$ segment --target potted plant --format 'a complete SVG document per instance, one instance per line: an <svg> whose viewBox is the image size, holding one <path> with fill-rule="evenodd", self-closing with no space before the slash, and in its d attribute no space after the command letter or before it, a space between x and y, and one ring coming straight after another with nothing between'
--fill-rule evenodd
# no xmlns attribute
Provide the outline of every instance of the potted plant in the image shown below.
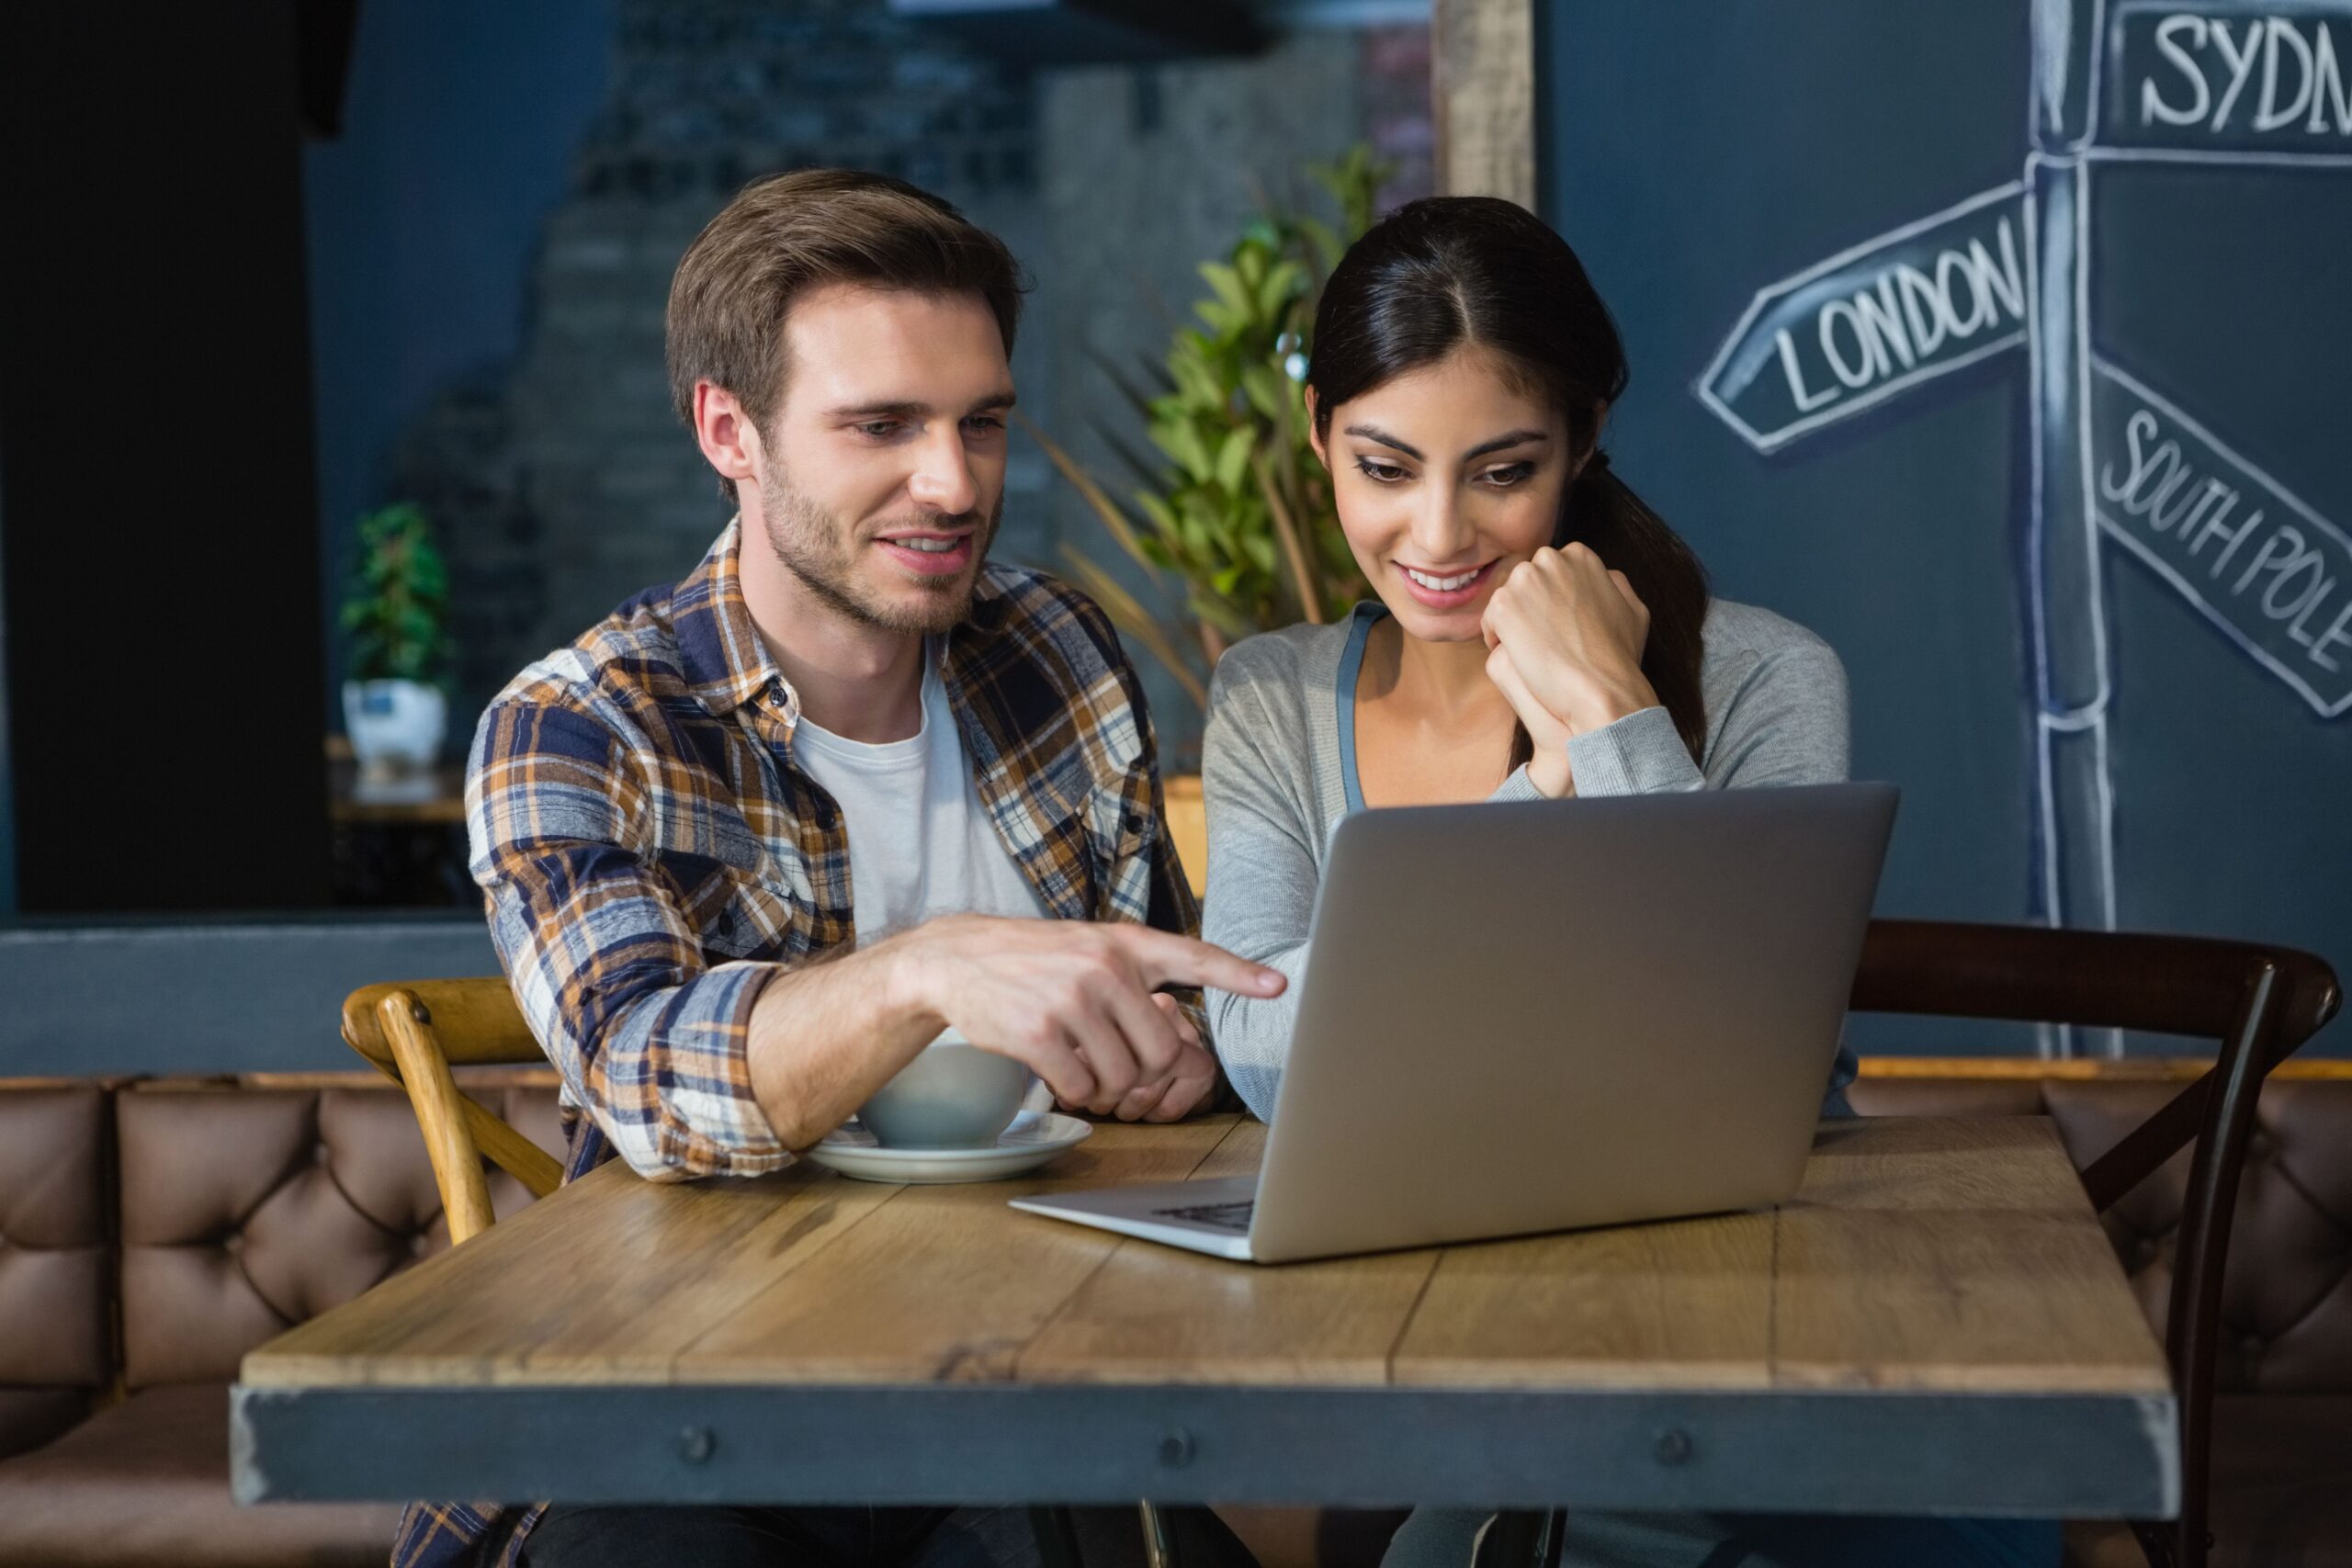
<svg viewBox="0 0 2352 1568"><path fill-rule="evenodd" d="M360 552L352 595L342 609L341 626L352 637L350 673L341 691L346 731L364 778L376 782L430 767L437 758L447 729L447 704L437 682L448 660L447 570L424 513L413 503L398 503L367 515L358 524Z"/></svg>
<svg viewBox="0 0 2352 1568"><path fill-rule="evenodd" d="M1340 616L1369 591L1336 525L1329 477L1310 446L1303 394L1315 310L1324 282L1348 245L1372 224L1375 192L1390 172L1360 145L1333 164L1308 170L1339 206L1338 226L1297 211L1271 210L1250 222L1227 255L1198 269L1212 292L1193 306L1202 325L1178 328L1165 354L1133 376L1103 362L1158 455L1148 457L1117 431L1098 427L1097 434L1125 465L1135 486L1125 502L1042 431L1028 427L1059 474L1080 492L1110 537L1156 588L1176 578L1191 625L1164 621L1084 551L1066 544L1062 553L1073 578L1103 607L1122 634L1150 651L1204 709L1207 673L1231 641L1302 620L1322 625ZM1171 834L1196 887L1204 877L1204 832L1197 776L1171 775L1165 780Z"/></svg>

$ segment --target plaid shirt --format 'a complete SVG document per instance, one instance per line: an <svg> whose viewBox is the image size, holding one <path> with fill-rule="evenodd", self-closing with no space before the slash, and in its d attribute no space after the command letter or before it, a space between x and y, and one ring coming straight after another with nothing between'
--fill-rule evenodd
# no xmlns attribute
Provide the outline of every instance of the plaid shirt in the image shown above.
<svg viewBox="0 0 2352 1568"><path fill-rule="evenodd" d="M746 1066L747 1019L767 977L853 941L849 848L842 810L794 760L798 699L761 641L741 592L739 525L731 524L691 577L628 602L570 647L526 669L488 708L478 729L466 785L473 875L484 890L494 940L522 1010L562 1079L571 1179L616 1154L655 1180L768 1172L791 1160L755 1104ZM1139 684L1105 618L1089 600L1050 579L1007 566L984 567L968 619L942 640L942 673L987 815L1048 909L1062 919L1135 921L1196 935L1199 913L1164 829L1154 743ZM406 1512L392 1555L395 1565L455 1563L482 1553L511 1568L544 1505L415 1504Z"/></svg>

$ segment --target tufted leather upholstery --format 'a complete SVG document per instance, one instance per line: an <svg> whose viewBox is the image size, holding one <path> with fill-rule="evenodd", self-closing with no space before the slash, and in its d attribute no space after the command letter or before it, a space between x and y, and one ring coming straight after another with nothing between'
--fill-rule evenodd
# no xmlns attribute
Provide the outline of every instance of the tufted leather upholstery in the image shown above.
<svg viewBox="0 0 2352 1568"><path fill-rule="evenodd" d="M2224 1337L2217 1360L2212 1488L2215 1568L2352 1568L2352 1080L2273 1080L2264 1089L2238 1197L2222 1309ZM1861 1114L2051 1114L2079 1168L2171 1098L2177 1082L1863 1078L1848 1091ZM2190 1156L2187 1150L2102 1218L2151 1322L2162 1333L2171 1288L2174 1236L2181 1213ZM2120 1527L2086 1527L2069 1531L2068 1562L2095 1568L2141 1568L2145 1560Z"/></svg>
<svg viewBox="0 0 2352 1568"><path fill-rule="evenodd" d="M107 1275L105 1091L95 1084L0 1089L0 1458L38 1446L81 1418L111 1381Z"/></svg>
<svg viewBox="0 0 2352 1568"><path fill-rule="evenodd" d="M128 1398L74 1427L116 1374L107 1330L104 1133L107 1095L91 1086L36 1103L26 1089L0 1095L0 1382L44 1385L0 1391L0 1439L16 1421L28 1449L73 1426L48 1446L0 1460L0 1563L381 1564L397 1522L397 1506L292 1504L238 1509L227 1494L227 1388L245 1350L447 1246L435 1188L406 1099L392 1088L257 1089L222 1082L137 1085L112 1095L119 1182L120 1370ZM552 1087L476 1090L479 1099L553 1153L563 1148ZM521 1186L498 1174L491 1192L501 1215L530 1201Z"/></svg>
<svg viewBox="0 0 2352 1568"><path fill-rule="evenodd" d="M370 1287L448 1245L436 1192L407 1102L399 1093L377 1089L274 1090L208 1086L189 1089L140 1089L119 1096L124 1371L132 1390L164 1383L232 1381L244 1351ZM484 1096L503 1115L510 1099L545 1103L517 1107L514 1120L526 1132L543 1134L554 1126L553 1091L510 1089ZM503 1215L529 1201L521 1187L502 1175L492 1184L493 1203Z"/></svg>

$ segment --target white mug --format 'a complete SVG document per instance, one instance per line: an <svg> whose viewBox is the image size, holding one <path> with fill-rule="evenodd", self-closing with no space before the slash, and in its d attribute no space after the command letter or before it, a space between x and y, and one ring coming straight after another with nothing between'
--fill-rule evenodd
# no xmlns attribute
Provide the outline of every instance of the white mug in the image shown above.
<svg viewBox="0 0 2352 1568"><path fill-rule="evenodd" d="M858 1119L883 1146L938 1149L992 1146L1029 1100L1033 1090L1044 1089L1022 1062L981 1049L953 1029L944 1031L860 1108Z"/></svg>

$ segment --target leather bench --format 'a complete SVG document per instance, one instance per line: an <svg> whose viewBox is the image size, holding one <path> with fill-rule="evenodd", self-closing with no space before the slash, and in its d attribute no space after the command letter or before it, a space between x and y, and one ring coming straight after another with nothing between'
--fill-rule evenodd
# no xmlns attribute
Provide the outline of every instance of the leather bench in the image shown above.
<svg viewBox="0 0 2352 1568"><path fill-rule="evenodd" d="M390 1506L232 1506L227 1492L226 1387L243 1351L447 1246L434 1185L405 1099L388 1087L336 1080L0 1086L0 1563L382 1563L397 1510ZM2352 1568L2352 1081L2291 1079L2268 1087L2239 1201L2228 1281L2214 1488L2220 1564ZM1866 1077L1850 1092L1864 1114L2050 1113L2079 1161L2086 1160L2170 1096L2174 1081ZM2109 1215L2109 1231L2152 1317L2161 1324L2186 1155ZM468 1088L544 1147L560 1150L552 1086L543 1071L472 1080ZM1382 1535L1331 1515L1322 1534L1327 1562L1376 1557ZM2101 1565L2142 1561L2120 1530L2077 1530L2069 1554ZM528 1201L509 1179L492 1176L493 1206L503 1215Z"/></svg>
<svg viewBox="0 0 2352 1568"><path fill-rule="evenodd" d="M106 1133L107 1092L96 1084L26 1084L0 1096L0 1457L39 1447L83 1420L111 1384Z"/></svg>
<svg viewBox="0 0 2352 1568"><path fill-rule="evenodd" d="M400 1510L392 1505L233 1506L228 1494L228 1385L244 1351L447 1247L435 1189L405 1098L387 1087L284 1088L161 1083L0 1091L0 1563L383 1564ZM551 1086L475 1090L518 1128L560 1150ZM530 1201L503 1177L492 1188L501 1213Z"/></svg>

